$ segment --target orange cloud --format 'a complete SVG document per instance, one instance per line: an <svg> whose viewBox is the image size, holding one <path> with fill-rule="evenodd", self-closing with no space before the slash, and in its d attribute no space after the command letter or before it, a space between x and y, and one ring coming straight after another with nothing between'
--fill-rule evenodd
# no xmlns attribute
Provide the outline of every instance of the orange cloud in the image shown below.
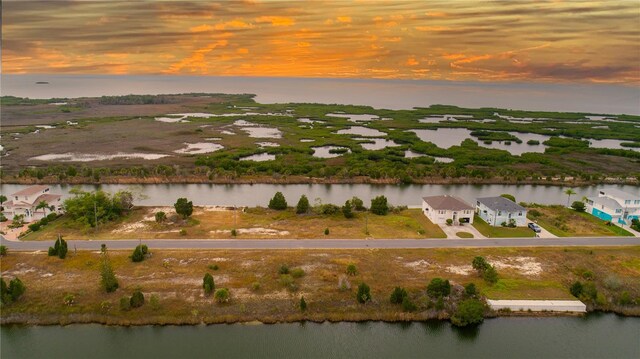
<svg viewBox="0 0 640 359"><path fill-rule="evenodd" d="M446 31L451 29L450 27L444 26L415 26L414 28L419 31L428 32L433 32Z"/></svg>
<svg viewBox="0 0 640 359"><path fill-rule="evenodd" d="M415 66L420 64L420 62L415 59L416 58L412 56L408 58L405 64L408 66Z"/></svg>
<svg viewBox="0 0 640 359"><path fill-rule="evenodd" d="M350 23L352 22L352 18L349 16L339 16L336 18L337 22L344 23Z"/></svg>
<svg viewBox="0 0 640 359"><path fill-rule="evenodd" d="M291 26L295 24L295 20L294 19L290 17L276 16L261 16L257 18L256 17L256 22L261 23L271 23L272 26Z"/></svg>
<svg viewBox="0 0 640 359"><path fill-rule="evenodd" d="M447 17L447 13L439 11L429 11L425 13L426 16L433 17Z"/></svg>

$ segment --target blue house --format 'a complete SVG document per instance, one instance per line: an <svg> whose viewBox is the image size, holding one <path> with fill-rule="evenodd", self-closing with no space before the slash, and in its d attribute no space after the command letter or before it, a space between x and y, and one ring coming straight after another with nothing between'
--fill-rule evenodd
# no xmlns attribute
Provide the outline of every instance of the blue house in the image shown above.
<svg viewBox="0 0 640 359"><path fill-rule="evenodd" d="M632 194L615 189L601 189L597 197L588 197L586 200L586 211L591 214L603 220L615 223L629 225L633 219L640 219L640 193Z"/></svg>

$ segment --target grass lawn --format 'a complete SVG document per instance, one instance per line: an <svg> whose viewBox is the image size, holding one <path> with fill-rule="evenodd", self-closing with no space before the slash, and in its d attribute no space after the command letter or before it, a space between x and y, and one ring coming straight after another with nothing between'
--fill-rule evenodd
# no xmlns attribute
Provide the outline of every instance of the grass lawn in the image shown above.
<svg viewBox="0 0 640 359"><path fill-rule="evenodd" d="M473 234L466 232L456 232L456 236L457 236L461 238L474 238Z"/></svg>
<svg viewBox="0 0 640 359"><path fill-rule="evenodd" d="M67 239L127 239L196 238L229 239L233 228L237 229L237 239L278 238L310 239L317 238L352 239L377 238L446 238L444 232L436 225L432 223L421 213L420 209L408 209L396 214L392 213L385 216L356 212L355 218L347 219L340 213L333 215L296 215L293 209L278 211L262 208L252 208L236 211L212 207L195 207L191 219L183 221L170 214L174 213L173 207L137 207L125 218L100 226L96 229L85 229L74 226L70 219L64 216L44 227L39 231L25 236L23 240L53 240L59 232ZM169 220L164 223L155 223L154 213L161 210L168 214ZM328 227L329 235L323 234ZM181 229L187 233L181 234Z"/></svg>
<svg viewBox="0 0 640 359"><path fill-rule="evenodd" d="M584 212L576 212L575 210L558 205L552 206L537 206L528 208L528 218L555 235L560 237L575 236L633 236L631 233L615 225L607 225L606 222L596 217ZM536 212L541 213L538 216ZM537 211L532 213L532 210Z"/></svg>
<svg viewBox="0 0 640 359"><path fill-rule="evenodd" d="M495 227L488 224L481 218L475 214L473 225L480 233L489 238L529 237L534 237L535 233L527 227L518 227L514 228L504 227Z"/></svg>
<svg viewBox="0 0 640 359"><path fill-rule="evenodd" d="M352 250L155 250L152 242L147 242L152 256L139 263L134 263L128 258L130 251L108 250L108 256L119 283L119 290L106 294L100 286L101 253L89 251L69 252L67 258L48 257L46 252L24 253L10 251L0 262L0 268L5 278L19 277L28 289L18 302L2 307L2 318L27 318L35 323L37 319L58 323L93 320L113 324L173 323L198 324L203 323L261 320L267 322L299 320L426 320L428 299L425 292L430 280L437 277L448 279L455 285L474 283L482 294L492 299L571 299L568 289L573 281L582 279L583 273L589 271L599 292L614 300L624 291L628 291L632 298L640 298L640 271L635 260L640 257L640 247L582 248L488 248ZM487 285L470 266L474 256L483 256L498 268L499 282L492 286ZM202 288L203 275L208 272L214 277L216 288L228 288L231 294L230 304L216 304L212 296L204 295ZM389 303L389 296L395 286L404 287L419 308L415 313L403 313L401 307ZM139 288L145 294L145 303L141 308L125 311L119 310L119 300ZM294 279L297 288L285 287L278 273L281 264L304 270L304 275ZM363 282L370 285L373 301L366 305L358 304L355 299L358 284ZM297 306L302 295L308 304L308 311L302 314ZM357 267L357 276L346 276L346 266L352 263ZM347 289L340 289L337 282L345 275L351 286ZM75 296L75 305L65 305L63 299L68 293ZM626 307L640 315L639 305ZM158 301L151 305L151 295Z"/></svg>

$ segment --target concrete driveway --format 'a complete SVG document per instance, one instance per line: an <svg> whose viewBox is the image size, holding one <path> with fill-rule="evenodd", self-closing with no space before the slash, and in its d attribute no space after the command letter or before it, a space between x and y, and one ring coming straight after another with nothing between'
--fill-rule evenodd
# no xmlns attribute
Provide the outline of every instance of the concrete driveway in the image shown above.
<svg viewBox="0 0 640 359"><path fill-rule="evenodd" d="M457 236L456 232L464 232L472 234L474 239L485 239L486 237L481 234L476 228L469 224L453 225L449 226L445 224L439 224L440 228L444 231L448 238L459 239L462 237Z"/></svg>

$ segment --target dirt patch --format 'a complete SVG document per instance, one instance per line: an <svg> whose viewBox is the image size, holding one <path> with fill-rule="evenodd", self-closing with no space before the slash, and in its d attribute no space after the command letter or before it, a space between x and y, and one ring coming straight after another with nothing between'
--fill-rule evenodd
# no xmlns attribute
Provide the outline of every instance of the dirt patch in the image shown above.
<svg viewBox="0 0 640 359"><path fill-rule="evenodd" d="M466 265L458 266L453 265L446 267L446 271L450 273L466 276L470 274L474 271L471 265Z"/></svg>
<svg viewBox="0 0 640 359"><path fill-rule="evenodd" d="M488 260L497 270L504 269L512 269L524 275L531 276L536 276L540 275L543 271L542 264L532 257L512 257L514 258L497 259L489 258Z"/></svg>
<svg viewBox="0 0 640 359"><path fill-rule="evenodd" d="M131 233L140 230L146 229L147 227L146 223L140 222L133 222L135 223L128 224L116 229L111 232L114 233Z"/></svg>

